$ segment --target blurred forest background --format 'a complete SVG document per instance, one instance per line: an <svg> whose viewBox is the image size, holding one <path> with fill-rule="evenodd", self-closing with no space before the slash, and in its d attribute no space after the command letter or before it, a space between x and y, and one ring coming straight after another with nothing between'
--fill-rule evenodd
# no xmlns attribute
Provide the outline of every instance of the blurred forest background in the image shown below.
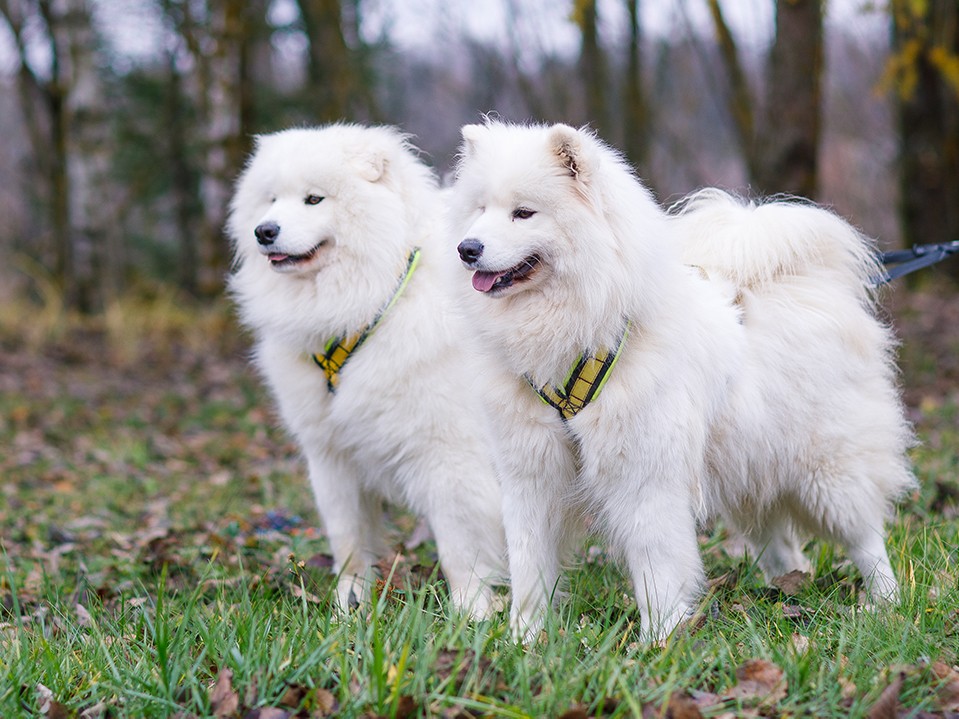
<svg viewBox="0 0 959 719"><path fill-rule="evenodd" d="M664 203L703 185L716 184L751 194L786 192L808 196L837 209L887 248L959 239L959 2L945 0L356 0L0 0L0 249L8 260L0 266L0 295L32 295L84 313L99 313L116 297L159 283L199 297L220 295L230 256L222 228L232 185L255 133L338 120L396 124L411 133L439 174L448 172L456 151L459 126L493 110L504 118L588 124L624 152Z"/></svg>

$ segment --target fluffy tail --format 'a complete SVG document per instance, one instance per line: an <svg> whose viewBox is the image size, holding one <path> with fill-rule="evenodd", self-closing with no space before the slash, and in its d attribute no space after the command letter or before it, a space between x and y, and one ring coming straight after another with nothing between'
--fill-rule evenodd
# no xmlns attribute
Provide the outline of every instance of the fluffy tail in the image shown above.
<svg viewBox="0 0 959 719"><path fill-rule="evenodd" d="M758 203L744 201L718 189L707 189L692 194L672 208L672 220L678 225L683 244L683 255L686 262L703 268L708 274L721 276L741 289L757 289L786 277L818 275L845 286L866 298L873 283L881 274L881 267L872 242L834 213L801 200L781 199Z"/></svg>

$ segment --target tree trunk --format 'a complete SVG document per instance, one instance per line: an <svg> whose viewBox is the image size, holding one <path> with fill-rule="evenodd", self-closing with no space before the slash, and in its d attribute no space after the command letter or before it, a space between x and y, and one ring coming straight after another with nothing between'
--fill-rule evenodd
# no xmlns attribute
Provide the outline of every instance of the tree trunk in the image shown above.
<svg viewBox="0 0 959 719"><path fill-rule="evenodd" d="M69 245L72 256L68 302L83 312L99 310L111 293L116 294L123 269L123 250L116 231L115 194L110 187L111 153L111 128L103 85L99 72L96 50L99 46L88 0L57 0L54 5L59 16L55 31L58 46L66 51L69 64L69 91L66 96L66 115L70 129L66 136L70 239Z"/></svg>
<svg viewBox="0 0 959 719"><path fill-rule="evenodd" d="M821 80L823 69L823 0L776 0L775 36L766 67L764 113L758 113L739 55L735 40L726 23L718 0L707 0L718 39L720 53L730 85L727 103L741 147L749 181L755 191L764 195L782 193L814 198L817 192L821 102Z"/></svg>
<svg viewBox="0 0 959 719"><path fill-rule="evenodd" d="M35 199L49 217L49 226L38 228L38 247L33 248L33 255L42 266L49 267L54 281L61 292L67 294L70 290L73 262L70 229L67 165L67 119L64 99L68 88L61 61L62 48L56 44L53 28L56 21L50 1L20 2L0 1L0 12L8 22L16 43L19 65L17 80L20 103L35 165L31 170L37 179L29 184ZM42 34L42 41L49 50L49 77L42 77L35 72L28 59L31 48L24 29L32 21L35 34Z"/></svg>
<svg viewBox="0 0 959 719"><path fill-rule="evenodd" d="M893 40L896 53L900 58L908 58L903 77L897 78L898 116L900 135L899 179L901 223L905 245L959 241L959 83L950 84L945 71L946 58L959 59L959 13L954 0L930 0L924 5L893 2ZM951 262L942 266L950 268L953 279L959 280L959 263Z"/></svg>
<svg viewBox="0 0 959 719"><path fill-rule="evenodd" d="M599 38L598 27L597 4L596 0L574 0L574 17L581 30L582 44L579 65L584 88L587 120L598 132L608 134L611 129L608 122L606 95L608 91L608 75L604 53Z"/></svg>
<svg viewBox="0 0 959 719"><path fill-rule="evenodd" d="M200 191L203 209L203 220L198 246L197 288L201 294L210 296L221 293L228 260L228 243L223 239L222 231L234 179L242 164L243 146L241 119L244 93L243 84L243 44L245 40L244 2L240 0L215 0L209 6L210 36L214 44L213 52L207 57L201 83L206 102L204 115L206 148Z"/></svg>
<svg viewBox="0 0 959 719"><path fill-rule="evenodd" d="M356 77L350 51L343 34L343 21L340 0L296 0L309 41L309 60L308 65L309 91L316 119L320 122L330 122L352 118L350 96L357 88Z"/></svg>
<svg viewBox="0 0 959 719"><path fill-rule="evenodd" d="M625 127L624 149L627 157L641 172L647 160L649 145L649 108L647 104L644 89L642 47L639 0L626 0L628 15L630 24L627 68L624 82L625 86L623 91Z"/></svg>
<svg viewBox="0 0 959 719"><path fill-rule="evenodd" d="M734 129L746 167L747 175L751 182L759 175L758 167L759 161L756 136L756 110L754 101L734 37L726 21L718 0L707 0L716 35L720 53L729 82L729 92L726 103L732 117Z"/></svg>
<svg viewBox="0 0 959 719"><path fill-rule="evenodd" d="M178 281L181 288L192 294L197 292L197 266L195 260L195 251L193 225L194 212L193 201L194 177L188 162L187 126L183 113L183 84L180 72L177 68L177 49L170 49L167 59L168 74L165 103L165 123L168 129L165 149L173 181L172 192L174 223L179 262Z"/></svg>
<svg viewBox="0 0 959 719"><path fill-rule="evenodd" d="M776 0L776 38L770 54L767 78L765 117L754 181L759 191L765 194L782 192L815 199L817 189L821 102L821 81L823 66L823 0Z"/></svg>

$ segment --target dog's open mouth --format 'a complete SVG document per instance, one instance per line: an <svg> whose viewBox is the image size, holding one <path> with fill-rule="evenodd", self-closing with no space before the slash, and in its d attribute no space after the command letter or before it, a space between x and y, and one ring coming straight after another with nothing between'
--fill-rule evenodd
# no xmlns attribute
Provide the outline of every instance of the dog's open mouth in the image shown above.
<svg viewBox="0 0 959 719"><path fill-rule="evenodd" d="M308 262L313 259L321 248L327 244L327 240L324 239L307 252L302 254L295 255L283 253L272 252L267 255L272 267L276 269L283 269L297 266Z"/></svg>
<svg viewBox="0 0 959 719"><path fill-rule="evenodd" d="M475 290L484 293L493 292L507 288L518 282L529 279L537 270L540 263L539 255L531 255L515 266L507 270L498 272L476 271L472 277L472 284Z"/></svg>

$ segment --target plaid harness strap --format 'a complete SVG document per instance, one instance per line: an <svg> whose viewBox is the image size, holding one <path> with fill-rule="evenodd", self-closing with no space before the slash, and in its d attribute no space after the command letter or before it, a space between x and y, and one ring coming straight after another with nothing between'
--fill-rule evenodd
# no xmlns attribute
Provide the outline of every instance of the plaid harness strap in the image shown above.
<svg viewBox="0 0 959 719"><path fill-rule="evenodd" d="M369 337L406 288L419 262L421 251L418 247L411 250L406 267L392 295L377 313L373 320L361 331L348 337L332 337L326 344L322 354L312 354L311 358L323 371L327 380L328 392L334 393L340 381L340 373L343 367L354 353Z"/></svg>
<svg viewBox="0 0 959 719"><path fill-rule="evenodd" d="M538 388L527 374L527 381L543 402L555 408L559 413L564 422L572 418L600 394L622 350L631 327L631 322L627 320L624 324L623 331L615 347L603 350L595 354L584 353L573 365L562 387L548 384Z"/></svg>

